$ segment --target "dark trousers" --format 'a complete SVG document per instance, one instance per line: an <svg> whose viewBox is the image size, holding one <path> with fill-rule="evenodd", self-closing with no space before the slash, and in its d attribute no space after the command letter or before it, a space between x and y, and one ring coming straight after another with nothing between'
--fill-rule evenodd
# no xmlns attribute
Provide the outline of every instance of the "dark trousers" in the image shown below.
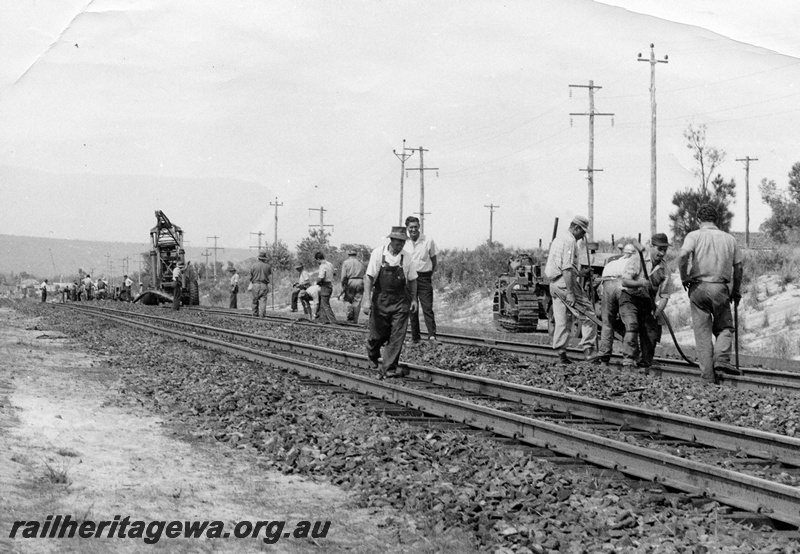
<svg viewBox="0 0 800 554"><path fill-rule="evenodd" d="M376 362L381 356L381 347L385 344L383 355L383 371L393 371L397 368L408 325L410 302L404 295L400 299L378 293L372 303L372 307L369 317L369 337L367 343L367 351L369 359Z"/></svg>
<svg viewBox="0 0 800 554"><path fill-rule="evenodd" d="M333 290L331 285L324 284L326 285L320 285L319 292L319 313L320 323L333 323L337 321L332 309L330 302Z"/></svg>
<svg viewBox="0 0 800 554"><path fill-rule="evenodd" d="M41 302L46 302L47 296L47 291L46 289L42 289Z"/></svg>
<svg viewBox="0 0 800 554"><path fill-rule="evenodd" d="M180 309L181 303L182 288L180 282L176 282L173 293L174 294L173 298L173 302L172 306L173 310L177 311Z"/></svg>
<svg viewBox="0 0 800 554"><path fill-rule="evenodd" d="M238 308L238 286L232 288L230 293L230 297L229 308L235 309Z"/></svg>
<svg viewBox="0 0 800 554"><path fill-rule="evenodd" d="M640 364L648 366L652 364L656 346L661 337L661 327L653 315L652 300L648 297L631 295L624 289L620 294L620 303L619 312L625 327L625 335L623 343L623 363L633 363L638 350Z"/></svg>
<svg viewBox="0 0 800 554"><path fill-rule="evenodd" d="M409 315L411 330L412 340L420 340L420 331L419 312L423 313L426 327L429 336L436 336L436 326L433 309L433 295L432 272L419 272L417 278L417 297L419 306L417 312Z"/></svg>

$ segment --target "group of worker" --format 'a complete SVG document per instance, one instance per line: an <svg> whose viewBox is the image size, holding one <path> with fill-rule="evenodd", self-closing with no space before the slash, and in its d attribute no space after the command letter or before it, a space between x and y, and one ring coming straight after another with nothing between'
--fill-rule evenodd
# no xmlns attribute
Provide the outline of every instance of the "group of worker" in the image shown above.
<svg viewBox="0 0 800 554"><path fill-rule="evenodd" d="M429 341L436 343L436 323L433 308L433 289L432 276L436 268L438 251L435 242L421 233L419 217L409 216L405 221L405 226L393 226L388 236L388 244L373 249L365 266L358 258L359 252L353 249L348 251L348 258L343 262L340 273L341 298L346 304L346 320L357 325L360 311L369 317L368 359L381 378L398 375L398 362L409 323L412 343L420 343L422 338L418 311L422 310ZM329 324L337 321L331 305L334 287L334 268L321 251L313 256L318 266L315 281L302 264L296 265L297 281L292 285L291 310L295 313L300 305L305 316L322 324ZM260 253L256 262L251 269L249 290L252 296L252 315L261 317L265 315L270 271L266 253ZM235 308L238 291L238 273L232 268L230 306Z"/></svg>
<svg viewBox="0 0 800 554"><path fill-rule="evenodd" d="M108 298L109 284L103 277L99 277L96 282L92 280L91 275L87 274L86 276L79 280L69 283L57 290L61 297L61 302L72 301L78 301L101 300ZM132 299L131 292L133 282L127 275L123 275L123 286L120 291L120 300L129 301ZM42 302L46 302L47 292L47 279L40 286L42 293Z"/></svg>
<svg viewBox="0 0 800 554"><path fill-rule="evenodd" d="M670 295L671 273L664 260L669 244L666 234L658 233L652 235L648 250L636 242L624 246L622 256L606 265L601 278L602 331L599 346L595 348L598 320L590 294L580 285L580 278L591 280L591 267L581 270L578 263L578 241L584 239L588 229L588 218L576 216L566 231L554 239L550 247L545 272L550 281L554 320L553 345L562 364L574 363L567 354L567 346L575 319L580 323L581 335L579 345L583 350L585 360L591 363L607 365L611 356L615 331L622 333L623 366L645 368L652 366L656 345L661 339L661 318ZM721 373L731 373L739 370L730 363L736 323L731 312L731 302L737 306L741 298L742 268L742 253L734 237L717 227L718 213L714 205L706 204L697 211L700 228L687 234L678 255L678 267L682 284L689 295L696 350L701 377L712 384L718 382Z"/></svg>

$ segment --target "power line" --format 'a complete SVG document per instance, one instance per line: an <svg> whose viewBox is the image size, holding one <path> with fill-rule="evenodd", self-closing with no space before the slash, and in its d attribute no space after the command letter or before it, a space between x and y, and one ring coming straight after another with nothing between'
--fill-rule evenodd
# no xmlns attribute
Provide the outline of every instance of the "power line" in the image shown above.
<svg viewBox="0 0 800 554"><path fill-rule="evenodd" d="M403 202L404 177L405 173L405 161L413 155L413 151L409 154L405 154L406 149L405 144L407 140L403 139L403 147L399 155L394 149L393 152L397 158L401 161L400 192L399 215L399 221L398 225L403 225L403 213L404 209Z"/></svg>
<svg viewBox="0 0 800 554"><path fill-rule="evenodd" d="M604 113L596 112L594 108L594 90L603 88L594 84L593 80L590 80L588 85L569 85L570 88L587 88L589 92L589 112L585 113L570 113L570 116L584 115L589 117L589 155L587 168L578 170L587 172L588 188L588 212L589 226L587 236L587 241L592 243L593 239L594 215L594 172L603 170L594 168L594 116L613 116L613 113Z"/></svg>
<svg viewBox="0 0 800 554"><path fill-rule="evenodd" d="M745 162L746 174L746 195L745 202L746 206L745 221L745 236L746 248L749 248L750 244L749 227L749 184L750 162L753 161L757 161L759 160L748 156L742 159L736 159L736 161L740 161Z"/></svg>
<svg viewBox="0 0 800 554"><path fill-rule="evenodd" d="M325 231L324 230L325 227L333 227L333 225L328 225L324 224L324 212L326 211L322 205L320 208L309 208L309 211L320 211L320 222L318 226L320 230L320 234L324 236ZM309 225L309 227L314 227L317 225Z"/></svg>
<svg viewBox="0 0 800 554"><path fill-rule="evenodd" d="M655 59L654 44L650 43L650 55L649 59L642 57L641 53L638 54L638 61L649 62L651 67L651 84L650 88L651 104L651 209L650 218L651 236L656 235L657 215L657 173L656 150L656 129L655 68L658 63L668 63L668 55L662 60Z"/></svg>
<svg viewBox="0 0 800 554"><path fill-rule="evenodd" d="M214 280L217 280L216 270L217 266L217 250L223 250L225 249L217 246L217 240L221 237L215 236L210 236L206 239L214 239L214 244L213 248L214 254L214 259L215 261L213 271Z"/></svg>
<svg viewBox="0 0 800 554"><path fill-rule="evenodd" d="M274 204L271 201L270 206L275 206L275 224L273 248L274 250L277 246L278 238L278 208L284 204L282 203L278 203L278 197L276 196Z"/></svg>
<svg viewBox="0 0 800 554"><path fill-rule="evenodd" d="M489 208L490 212L490 221L489 244L493 244L493 214L495 210L501 206L496 205L492 204L483 206Z"/></svg>
<svg viewBox="0 0 800 554"><path fill-rule="evenodd" d="M420 208L418 213L420 216L420 232L424 233L424 218L427 212L424 211L424 171L437 171L437 177L438 175L438 168L424 168L423 153L429 151L421 146L417 149L411 148L404 148L404 150L415 150L419 152L420 165L419 168L409 168L409 170L420 172Z"/></svg>

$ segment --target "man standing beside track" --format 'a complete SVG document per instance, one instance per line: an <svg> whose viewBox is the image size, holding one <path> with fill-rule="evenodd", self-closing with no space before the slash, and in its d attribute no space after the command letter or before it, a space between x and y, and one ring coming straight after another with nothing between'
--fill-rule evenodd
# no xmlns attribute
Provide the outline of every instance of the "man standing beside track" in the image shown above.
<svg viewBox="0 0 800 554"><path fill-rule="evenodd" d="M230 280L230 290L229 309L238 309L239 278L238 270L234 267L231 267L228 271L232 274Z"/></svg>
<svg viewBox="0 0 800 554"><path fill-rule="evenodd" d="M330 302L333 291L333 284L334 272L332 264L326 260L322 251L315 253L315 260L319 263L318 278L317 283L319 287L319 315L320 323L325 324L335 323L336 319L331 306Z"/></svg>
<svg viewBox="0 0 800 554"><path fill-rule="evenodd" d="M730 363L733 333L735 329L730 307L731 301L738 306L741 297L741 285L743 270L743 263L741 251L734 237L717 228L718 213L714 205L704 204L698 211L697 217L700 223L700 228L687 234L679 254L679 267L682 284L689 294L697 354L702 378L711 383L717 382L716 369L727 372L733 369ZM712 345L712 333L716 340Z"/></svg>
<svg viewBox="0 0 800 554"><path fill-rule="evenodd" d="M173 310L178 311L180 310L184 276L184 264L182 261L178 261L173 270L173 274L172 275L174 283L173 296Z"/></svg>
<svg viewBox="0 0 800 554"><path fill-rule="evenodd" d="M364 289L364 268L362 263L358 260L356 250L350 250L348 253L348 258L343 262L341 270L341 285L343 298L344 302L348 304L346 312L346 318L348 322L358 323Z"/></svg>
<svg viewBox="0 0 800 554"><path fill-rule="evenodd" d="M625 335L623 343L623 367L631 367L635 365L644 368L652 366L655 348L661 337L661 326L659 321L669 298L670 272L663 260L669 246L668 239L664 233L657 233L651 238L649 251L645 255L638 254L629 260L622 275L623 290L620 295L620 315L625 326ZM640 253L644 248L637 242L637 249ZM641 267L643 258L646 267ZM638 351L640 360L635 360Z"/></svg>
<svg viewBox="0 0 800 554"><path fill-rule="evenodd" d="M417 269L417 292L419 307L418 311L410 315L412 342L419 342L421 338L420 332L419 311L423 313L429 340L436 342L436 325L433 308L433 293L432 276L437 266L437 249L433 240L428 238L420 233L420 220L414 216L410 216L404 221L409 235L405 248L411 255Z"/></svg>
<svg viewBox="0 0 800 554"><path fill-rule="evenodd" d="M373 249L366 271L364 293L367 301L363 306L364 315L369 315L369 336L367 344L367 354L373 368L379 370L379 379L385 378L387 373L396 371L407 329L409 312L414 313L418 310L417 291L417 271L411 256L403 249L407 238L406 227L396 225L388 236L390 244ZM379 362L381 348L385 343L382 366Z"/></svg>
<svg viewBox="0 0 800 554"><path fill-rule="evenodd" d="M575 216L570 225L567 232L555 238L551 244L545 269L545 274L550 280L550 292L552 297L555 326L553 336L553 349L559 352L559 362L565 364L573 363L566 353L574 316L581 320L582 334L580 344L584 352L585 359L590 360L597 332L596 326L588 316L595 318L593 305L578 284L579 269L577 263L577 241L583 239L588 229L588 219L582 216Z"/></svg>
<svg viewBox="0 0 800 554"><path fill-rule="evenodd" d="M256 317L265 317L266 311L266 305L270 279L271 267L266 263L267 255L265 252L260 252L256 264L250 269L250 282L252 286L251 292L252 296L252 315Z"/></svg>

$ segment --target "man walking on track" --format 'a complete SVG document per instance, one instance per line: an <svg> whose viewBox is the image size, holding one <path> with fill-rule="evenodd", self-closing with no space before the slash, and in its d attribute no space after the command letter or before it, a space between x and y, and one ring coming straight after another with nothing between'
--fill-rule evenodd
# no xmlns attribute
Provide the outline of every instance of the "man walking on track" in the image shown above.
<svg viewBox="0 0 800 554"><path fill-rule="evenodd" d="M545 274L550 280L550 287L555 325L553 336L553 349L559 352L559 363L569 364L573 361L568 357L566 351L571 332L573 317L577 317L581 322L582 335L580 345L584 352L585 359L590 359L593 351L597 330L592 320L596 320L593 305L578 284L579 269L577 263L577 241L583 239L588 229L588 219L582 216L575 216L566 232L556 237L551 244L545 269Z"/></svg>
<svg viewBox="0 0 800 554"><path fill-rule="evenodd" d="M403 248L408 237L404 226L394 226L388 236L390 244L372 250L366 272L364 294L367 299L362 311L369 316L369 336L367 344L368 357L373 368L379 370L379 380L396 372L407 329L409 313L414 313L418 310L417 293L417 274L414 262L409 254ZM385 343L382 366L379 362L381 348Z"/></svg>
<svg viewBox="0 0 800 554"><path fill-rule="evenodd" d="M679 254L679 268L682 284L689 294L697 354L702 378L711 384L718 381L715 371L735 372L730 360L735 323L731 313L730 303L734 302L737 307L741 297L741 284L743 272L743 261L741 251L735 237L717 228L718 212L712 204L704 204L698 211L697 217L700 223L700 228L687 234ZM712 334L715 340L712 344Z"/></svg>
<svg viewBox="0 0 800 554"><path fill-rule="evenodd" d="M432 276L437 266L437 249L433 240L428 238L420 233L420 220L414 216L410 216L404 221L409 235L405 248L412 256L417 268L417 293L420 310L410 316L412 343L421 341L419 318L419 311L423 312L429 340L436 342L436 325L433 308L433 293Z"/></svg>

